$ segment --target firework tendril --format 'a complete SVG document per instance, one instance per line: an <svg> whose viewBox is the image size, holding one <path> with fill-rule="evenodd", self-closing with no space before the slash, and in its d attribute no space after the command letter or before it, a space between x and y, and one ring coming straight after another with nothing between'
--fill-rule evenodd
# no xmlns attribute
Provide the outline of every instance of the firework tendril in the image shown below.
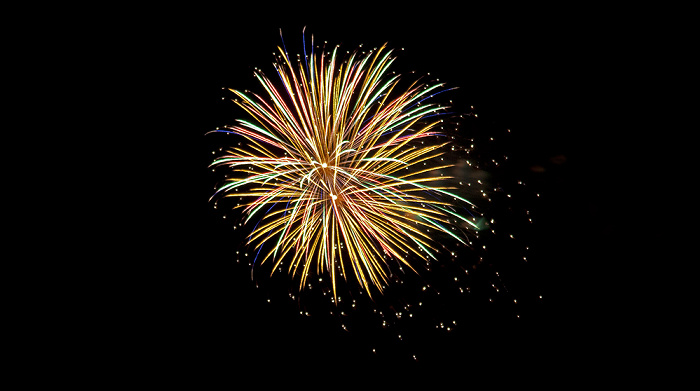
<svg viewBox="0 0 700 391"><path fill-rule="evenodd" d="M447 106L423 102L446 89L443 84L428 85L414 82L405 90L398 91L399 75L388 71L395 59L385 45L366 54L352 53L344 60L339 60L338 45L331 51L313 52L293 62L281 46L275 67L281 83L279 87L256 68L255 76L265 91L264 95L234 90L236 104L248 113L253 120L237 120L237 124L213 131L239 135L248 140L248 144L230 149L213 161L212 166L226 166L233 172L211 197L241 197L250 201L240 205L246 223L254 218L259 220L247 239L257 252L256 263L272 262L272 272L285 266L292 277L297 279L302 290L310 273L329 275L335 299L338 279L352 276L371 297L373 288L382 293L394 266L405 266L416 272L415 262L433 260L438 247L433 230L466 244L464 236L453 227L476 227L472 219L463 216L454 203L472 203L452 192L439 171L453 165L436 163L447 143L419 142L440 135L436 130L441 120L432 118L444 112Z"/></svg>

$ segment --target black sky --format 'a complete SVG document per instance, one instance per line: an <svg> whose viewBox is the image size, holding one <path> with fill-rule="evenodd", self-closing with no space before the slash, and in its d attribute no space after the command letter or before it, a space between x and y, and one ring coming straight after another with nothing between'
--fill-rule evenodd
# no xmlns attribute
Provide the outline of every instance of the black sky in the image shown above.
<svg viewBox="0 0 700 391"><path fill-rule="evenodd" d="M600 339L607 336L604 310L595 306L601 300L600 273L600 250L612 240L615 231L609 216L612 208L599 190L611 186L610 172L615 150L606 140L616 140L601 102L607 99L601 87L606 76L605 61L614 50L604 38L610 21L575 9L548 10L528 7L508 11L468 6L431 8L412 6L406 11L294 12L270 15L265 8L251 13L234 7L191 15L185 10L167 14L151 29L134 44L130 66L150 88L139 99L156 118L147 126L132 132L137 140L148 140L151 167L143 167L141 190L146 206L135 237L147 250L128 263L142 271L131 278L137 288L125 295L128 307L120 338L130 348L117 350L144 365L180 368L184 371L230 371L235 377L266 374L265 368L291 367L298 370L360 368L366 365L379 373L406 358L389 352L383 357L370 354L360 337L346 336L327 320L311 321L285 306L265 303L265 296L255 289L246 268L234 263L230 223L222 220L207 201L216 182L208 169L212 148L225 146L203 134L242 115L230 102L222 101L222 87L255 89L254 66L272 76L272 53L280 43L280 27L289 53L301 53L302 27L317 40L352 50L360 44L372 48L387 42L390 48L399 49L396 65L400 70L428 74L460 89L450 95L459 109L474 106L477 114L494 129L512 129L512 140L504 146L517 158L522 172L541 190L542 200L537 207L532 273L539 281L526 287L528 294L544 293L544 304L522 309L524 322L518 323L494 309L476 310L488 318L443 345L424 349L436 364L448 364L466 374L475 374L486 368L496 373L520 368L536 376L573 371L584 355L600 347ZM416 371L429 370L431 362L410 363Z"/></svg>

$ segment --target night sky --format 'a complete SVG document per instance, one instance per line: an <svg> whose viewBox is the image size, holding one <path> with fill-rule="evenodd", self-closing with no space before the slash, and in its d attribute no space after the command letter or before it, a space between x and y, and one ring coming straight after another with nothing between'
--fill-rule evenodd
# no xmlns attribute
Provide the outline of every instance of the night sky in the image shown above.
<svg viewBox="0 0 700 391"><path fill-rule="evenodd" d="M148 88L137 100L158 109L150 124L134 124L134 143L148 140L149 165L143 164L138 192L146 205L135 228L134 240L145 245L126 264L134 267L122 295L115 293L114 303L121 313L110 342L120 363L133 362L132 370L195 377L228 372L234 379L275 380L276 370L293 369L298 376L309 377L316 371L352 377L363 371L408 379L419 374L466 378L491 373L496 380L523 374L544 379L577 374L591 354L599 359L600 369L611 363L608 341L617 331L609 325L611 307L598 305L605 300L603 287L610 282L602 274L611 254L600 255L615 238L614 205L602 189L610 189L615 135L602 102L608 98L601 88L606 72L605 61L614 50L603 37L609 21L591 18L571 9L554 12L529 8L507 12L467 7L430 9L422 5L407 11L330 13L278 13L268 17L264 8L252 14L231 9L190 15L185 9L159 19L151 30L147 21L138 23L147 34L135 39L130 66ZM489 305L488 294L476 289L471 309L453 309L464 320L450 337L415 337L411 345L375 340L361 332L344 332L331 316L302 316L292 300L267 302L271 293L255 288L246 262L236 263L240 239L232 229L235 214L226 218L208 202L218 178L207 167L223 138L204 134L245 115L227 99L222 87L258 90L253 74L254 66L273 76L272 54L280 43L280 27L290 54L300 53L303 26L308 37L353 51L359 44L399 49L395 69L402 73L427 74L459 89L449 93L456 110L478 113L481 129L499 134L498 147L510 157L509 175L525 180L539 198L513 201L515 206L531 209L535 222L527 231L530 249L527 265L504 265L501 271L514 296L521 299L516 309L507 299Z"/></svg>

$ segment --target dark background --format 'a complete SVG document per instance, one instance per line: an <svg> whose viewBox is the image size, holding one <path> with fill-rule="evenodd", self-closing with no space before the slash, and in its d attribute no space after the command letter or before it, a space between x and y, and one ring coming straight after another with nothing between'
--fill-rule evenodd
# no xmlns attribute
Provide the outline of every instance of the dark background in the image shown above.
<svg viewBox="0 0 700 391"><path fill-rule="evenodd" d="M110 358L108 365L130 373L152 374L194 380L222 373L262 381L278 381L275 372L292 369L300 376L313 376L314 371L347 376L368 371L390 379L395 376L484 376L486 372L498 379L527 375L540 379L576 379L585 370L599 374L614 371L616 358L629 345L617 321L623 311L608 294L616 278L605 271L618 254L609 246L617 240L615 218L618 150L622 136L608 103L616 90L616 58L621 57L621 39L614 27L619 16L593 10L523 8L504 10L469 6L432 8L423 6L406 9L373 9L321 12L233 8L190 13L187 9L151 14L119 27L131 32L112 62L134 79L124 83L133 99L121 107L146 119L123 124L132 149L122 158L134 163L127 177L130 232L120 234L112 273L120 280L109 286L102 325L88 351ZM230 225L208 202L217 178L208 170L212 148L225 147L206 133L243 115L231 102L222 100L222 87L257 89L252 69L256 66L272 77L272 54L280 43L280 27L290 54L301 53L301 31L306 26L306 36L351 50L360 44L373 48L385 42L399 50L396 65L400 72L426 73L460 89L449 95L458 109L475 110L488 129L513 131L502 147L513 159L513 170L530 182L542 197L533 207L536 222L531 232L533 254L521 281L523 298L543 295L543 301L530 300L519 309L523 319L515 320L509 307L477 307L471 311L477 319L451 338L427 347L418 341L419 361L411 360L410 349L373 355L362 335L343 333L331 319L299 316L293 305L265 302L268 297L251 283L247 265L234 263L237 244Z"/></svg>

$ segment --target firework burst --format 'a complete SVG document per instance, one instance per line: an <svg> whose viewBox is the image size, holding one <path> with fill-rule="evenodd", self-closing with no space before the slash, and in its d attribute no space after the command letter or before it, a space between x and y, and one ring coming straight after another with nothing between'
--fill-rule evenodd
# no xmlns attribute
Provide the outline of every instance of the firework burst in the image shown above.
<svg viewBox="0 0 700 391"><path fill-rule="evenodd" d="M476 228L474 216L462 212L473 206L469 201L452 192L440 171L450 166L439 159L447 142L435 142L436 136L441 136L439 114L444 113L447 107L425 101L446 89L443 84L424 84L417 81L404 88L399 88L400 75L388 71L395 59L386 46L364 53L354 52L341 60L338 46L329 51L311 52L303 55L292 61L282 47L274 65L281 83L276 84L257 69L255 76L264 90L262 95L234 90L235 102L251 116L216 132L231 133L247 138L247 145L232 148L214 160L212 166L229 168L232 174L218 188L212 198L237 197L248 201L240 205L245 222L256 223L246 240L255 248L256 264L272 263L272 271L286 269L302 290L310 274L329 276L335 299L339 278L356 281L361 289L371 296L373 290L382 293L396 267L418 271L417 263L426 264L434 259L440 245L437 240L441 235L466 244L463 229Z"/></svg>

